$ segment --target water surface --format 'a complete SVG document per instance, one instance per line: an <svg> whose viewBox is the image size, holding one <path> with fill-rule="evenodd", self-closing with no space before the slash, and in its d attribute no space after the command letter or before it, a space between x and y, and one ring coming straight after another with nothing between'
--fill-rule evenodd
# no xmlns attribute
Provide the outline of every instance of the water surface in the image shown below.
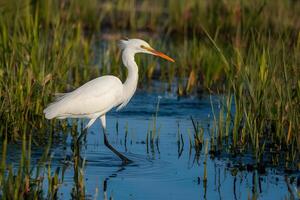
<svg viewBox="0 0 300 200"><path fill-rule="evenodd" d="M251 171L235 169L229 158L211 158L205 155L203 147L199 158L195 157L195 149L190 150L189 137L192 137L193 131L191 116L205 126L212 120L211 103L218 109L218 97L212 97L212 103L209 96L200 98L196 97L178 98L172 94L164 93L138 91L126 108L119 112L110 112L107 116L107 130L110 143L116 148L135 162L125 166L119 159L104 146L102 133L99 120L89 129L81 147L81 156L85 163L83 171L85 183L86 198L93 199L137 199L244 199L250 197L257 197L261 199L279 199L292 198L291 194L296 195L296 183L292 181L290 176L280 173L276 170L268 169L262 174L255 170ZM71 192L74 185L74 171L72 157L72 137L69 136L51 147L52 162L50 167L54 172L57 168L64 169L63 182L60 187L58 198L63 199L71 199ZM159 99L159 108L156 121L156 131L159 136L158 142L147 146L147 133L153 129L153 122L158 101ZM8 152L8 162L16 162L21 148L17 145L10 145ZM40 158L44 151L43 147L33 147L32 152L33 162ZM183 135L184 144L182 152L178 148L178 133ZM204 181L205 159L207 170L207 181ZM205 130L205 139L209 138L208 130ZM106 191L102 191L105 184ZM298 177L294 173L293 177Z"/></svg>

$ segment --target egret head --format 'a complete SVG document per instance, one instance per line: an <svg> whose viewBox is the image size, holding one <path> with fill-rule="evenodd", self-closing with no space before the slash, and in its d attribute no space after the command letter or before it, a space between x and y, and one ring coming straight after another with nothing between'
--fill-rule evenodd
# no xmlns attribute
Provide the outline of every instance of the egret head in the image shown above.
<svg viewBox="0 0 300 200"><path fill-rule="evenodd" d="M154 49L146 42L140 39L129 39L127 40L120 40L120 41L119 45L122 50L128 49L132 51L134 52L132 53L142 53L151 54L157 56L158 56L172 62L176 62L173 59L163 53L158 51Z"/></svg>

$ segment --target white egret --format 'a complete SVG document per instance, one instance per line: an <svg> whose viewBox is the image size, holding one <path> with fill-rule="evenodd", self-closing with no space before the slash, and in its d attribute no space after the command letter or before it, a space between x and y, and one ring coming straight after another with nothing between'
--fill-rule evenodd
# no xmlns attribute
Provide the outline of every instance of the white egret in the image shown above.
<svg viewBox="0 0 300 200"><path fill-rule="evenodd" d="M107 139L106 132L106 113L116 106L118 111L119 110L127 105L136 90L138 81L138 67L134 59L135 53L143 53L150 54L161 57L174 63L174 60L161 52L155 50L146 42L140 39L129 39L127 40L120 40L119 46L122 51L122 61L128 71L128 76L123 85L119 78L109 75L99 77L88 82L70 93L66 93L45 109L44 110L45 117L48 119L59 118L57 119L74 118L86 118L90 119L85 128L89 128L96 120L98 118L100 118L103 129L104 139L104 144L121 159L125 163L132 162L110 145Z"/></svg>

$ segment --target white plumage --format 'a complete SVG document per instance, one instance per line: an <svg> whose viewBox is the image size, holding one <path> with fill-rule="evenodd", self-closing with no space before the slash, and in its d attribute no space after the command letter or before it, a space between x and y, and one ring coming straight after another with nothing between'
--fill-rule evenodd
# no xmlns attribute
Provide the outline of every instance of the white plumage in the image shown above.
<svg viewBox="0 0 300 200"><path fill-rule="evenodd" d="M57 118L61 119L68 118L89 118L90 120L86 127L87 128L93 124L98 117L100 117L104 130L106 126L105 114L113 108L119 106L118 110L125 106L129 101L135 92L138 81L138 67L134 59L134 55L137 53L145 53L159 56L173 62L174 60L162 53L155 50L145 41L138 39L131 39L129 40L120 40L119 46L122 51L122 60L128 71L128 76L123 85L119 78L110 75L104 76L91 80L75 90L60 97L53 103L48 106L44 111L45 117L49 119ZM104 131L105 144L124 161L128 162L130 160L111 147L107 140L106 136Z"/></svg>
<svg viewBox="0 0 300 200"><path fill-rule="evenodd" d="M114 107L120 104L123 100L123 84L117 77L113 76L103 76L88 82L72 92L64 94L58 101L51 104L44 110L45 116L47 119L58 118L62 119L65 118L96 118L104 114L109 110Z"/></svg>

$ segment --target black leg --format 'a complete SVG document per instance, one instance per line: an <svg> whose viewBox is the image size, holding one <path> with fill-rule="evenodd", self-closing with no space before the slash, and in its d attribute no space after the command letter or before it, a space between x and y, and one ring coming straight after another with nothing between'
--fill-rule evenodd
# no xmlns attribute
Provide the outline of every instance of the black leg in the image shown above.
<svg viewBox="0 0 300 200"><path fill-rule="evenodd" d="M132 161L125 156L119 152L112 146L109 144L106 134L105 129L103 129L104 141L105 146L107 147L114 153L122 160L124 164L128 164L134 162Z"/></svg>

